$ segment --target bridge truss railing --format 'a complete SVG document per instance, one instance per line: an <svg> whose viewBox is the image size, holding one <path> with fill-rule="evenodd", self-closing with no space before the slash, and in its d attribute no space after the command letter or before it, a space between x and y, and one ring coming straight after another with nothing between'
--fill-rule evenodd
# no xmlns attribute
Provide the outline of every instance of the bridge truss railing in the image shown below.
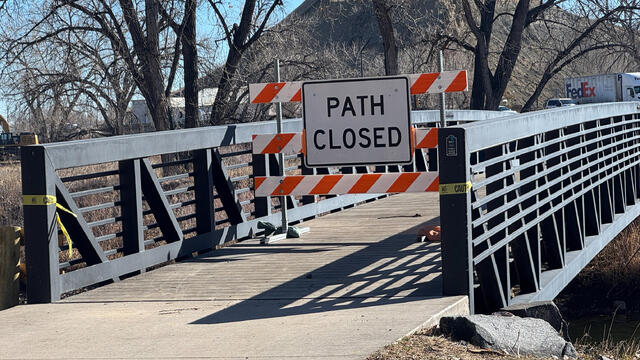
<svg viewBox="0 0 640 360"><path fill-rule="evenodd" d="M439 134L440 184L450 184L446 194L441 191L441 213L444 293L449 294L468 294L473 312L488 312L511 304L553 299L603 247L640 214L640 109L636 103L613 103L582 106L517 115L495 120L473 123L441 130Z"/></svg>
<svg viewBox="0 0 640 360"><path fill-rule="evenodd" d="M175 259L185 258L229 242L247 238L259 232L256 224L261 220L279 224L281 205L276 198L253 198L253 175L276 175L280 165L274 155L252 155L250 144L254 134L276 133L276 123L263 122L151 133L24 147L22 151L22 168L28 285L28 302L33 303L55 301L64 293L120 279ZM291 223L296 223L322 214L341 210L386 195L361 194L357 195L288 197L287 206ZM370 168L310 169L302 167L300 157L296 155L285 159L285 167L288 174L313 173L349 173L375 170ZM423 171L428 169L429 157L427 151L417 150L415 167L404 169L396 167L379 168L374 171ZM454 124L481 117L488 118L501 115L496 113L450 112ZM437 120L437 112L414 112L416 126L432 126ZM284 132L301 132L302 121L297 119L284 121ZM58 216L69 234L72 246L60 230ZM74 215L56 208L55 202L71 211ZM52 201L44 199L45 194L56 198ZM431 153L431 165L435 163L435 153Z"/></svg>

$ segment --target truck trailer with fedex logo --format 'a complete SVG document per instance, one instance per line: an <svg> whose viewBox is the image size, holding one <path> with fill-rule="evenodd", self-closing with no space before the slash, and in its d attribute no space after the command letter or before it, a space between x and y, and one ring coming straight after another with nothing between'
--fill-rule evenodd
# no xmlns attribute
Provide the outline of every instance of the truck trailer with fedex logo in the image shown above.
<svg viewBox="0 0 640 360"><path fill-rule="evenodd" d="M566 78L564 82L566 97L574 99L579 104L627 101L640 101L640 73L619 73L615 74L609 74L585 76L572 78Z"/></svg>

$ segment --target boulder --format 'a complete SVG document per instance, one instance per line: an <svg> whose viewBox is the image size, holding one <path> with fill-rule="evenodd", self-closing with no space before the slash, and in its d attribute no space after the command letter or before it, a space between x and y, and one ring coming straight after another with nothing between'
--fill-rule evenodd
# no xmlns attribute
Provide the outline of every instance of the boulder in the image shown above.
<svg viewBox="0 0 640 360"><path fill-rule="evenodd" d="M484 315L470 315L458 317L443 317L440 321L440 328L443 333L459 341L465 341L482 348L495 350L515 355L527 355L543 357L576 357L576 352L572 344L564 340L550 324L542 319L532 318L523 318L516 316Z"/></svg>
<svg viewBox="0 0 640 360"><path fill-rule="evenodd" d="M544 320L550 324L553 328L561 334L566 341L571 341L568 332L568 324L563 318L557 306L551 301L542 301L540 302L536 302L525 304L513 305L500 309L514 315L525 318L536 318Z"/></svg>

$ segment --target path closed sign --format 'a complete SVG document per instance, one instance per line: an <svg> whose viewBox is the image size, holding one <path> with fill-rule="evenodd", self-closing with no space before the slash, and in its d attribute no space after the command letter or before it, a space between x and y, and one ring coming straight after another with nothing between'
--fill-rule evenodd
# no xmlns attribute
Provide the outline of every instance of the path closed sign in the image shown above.
<svg viewBox="0 0 640 360"><path fill-rule="evenodd" d="M401 164L407 164L412 162L411 143L411 125L410 114L409 85L407 77L386 77L380 78L307 82L302 84L303 117L305 133L306 156L305 161L308 167Z"/></svg>

